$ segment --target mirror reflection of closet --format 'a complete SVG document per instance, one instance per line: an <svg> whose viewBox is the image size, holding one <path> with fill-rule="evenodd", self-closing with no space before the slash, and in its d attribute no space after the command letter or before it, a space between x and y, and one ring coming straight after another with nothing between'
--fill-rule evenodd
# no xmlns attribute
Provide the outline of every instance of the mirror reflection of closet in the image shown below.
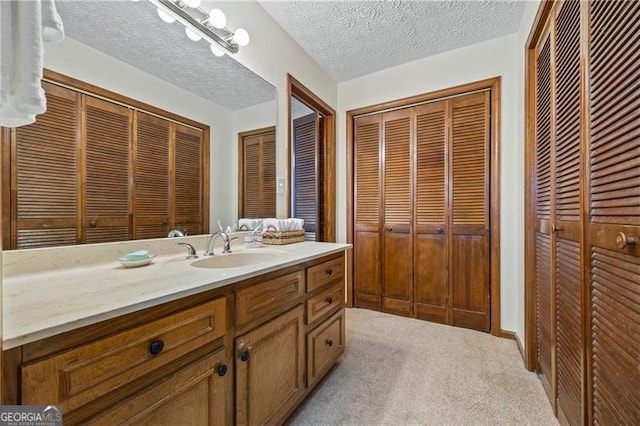
<svg viewBox="0 0 640 426"><path fill-rule="evenodd" d="M304 219L305 241L334 241L335 235L335 111L289 75L289 91L290 95L289 114L290 118L289 141L289 184L290 192L288 198L289 216Z"/></svg>

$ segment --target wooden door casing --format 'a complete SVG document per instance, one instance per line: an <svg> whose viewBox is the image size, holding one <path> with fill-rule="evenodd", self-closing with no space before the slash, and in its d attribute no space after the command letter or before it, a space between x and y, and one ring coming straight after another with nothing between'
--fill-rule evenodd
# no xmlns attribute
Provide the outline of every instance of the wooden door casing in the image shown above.
<svg viewBox="0 0 640 426"><path fill-rule="evenodd" d="M298 403L304 392L305 356L304 331L304 307L299 305L291 310L241 336L236 338L236 424L242 425L267 424L279 424L285 420L284 416Z"/></svg>
<svg viewBox="0 0 640 426"><path fill-rule="evenodd" d="M355 124L355 178L354 211L355 226L354 239L354 297L356 306L377 310L382 310L381 244L381 158L382 116L378 114L356 119Z"/></svg>
<svg viewBox="0 0 640 426"><path fill-rule="evenodd" d="M383 237L382 244L383 258L382 311L407 316L412 316L413 294L412 230L411 224L413 207L412 156L412 109L406 109L383 114L382 120L383 130L382 148L383 152L383 179L382 183L383 213Z"/></svg>

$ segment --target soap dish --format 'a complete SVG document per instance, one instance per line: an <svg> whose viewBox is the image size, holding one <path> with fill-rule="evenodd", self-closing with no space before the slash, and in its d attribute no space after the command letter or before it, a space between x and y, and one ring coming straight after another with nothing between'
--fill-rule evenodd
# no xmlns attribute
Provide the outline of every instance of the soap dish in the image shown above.
<svg viewBox="0 0 640 426"><path fill-rule="evenodd" d="M146 265L151 264L152 260L157 256L152 254L148 254L147 258L137 259L132 260L127 258L126 256L120 257L117 259L123 266L128 267L137 267Z"/></svg>

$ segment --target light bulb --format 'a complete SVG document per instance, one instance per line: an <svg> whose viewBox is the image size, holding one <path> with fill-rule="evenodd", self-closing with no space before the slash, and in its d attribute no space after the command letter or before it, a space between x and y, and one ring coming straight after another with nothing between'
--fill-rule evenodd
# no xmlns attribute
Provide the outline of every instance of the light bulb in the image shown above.
<svg viewBox="0 0 640 426"><path fill-rule="evenodd" d="M185 27L185 32L189 39L193 41L197 41L201 40L202 36L189 28Z"/></svg>
<svg viewBox="0 0 640 426"><path fill-rule="evenodd" d="M213 44L211 44L210 47L211 52L215 55L215 56L220 57L224 56L225 52L221 49Z"/></svg>
<svg viewBox="0 0 640 426"><path fill-rule="evenodd" d="M194 8L198 8L201 4L201 0L184 0L184 1L188 7Z"/></svg>
<svg viewBox="0 0 640 426"><path fill-rule="evenodd" d="M175 19L164 11L160 9L157 9L157 12L159 16L164 22L168 23L172 23L176 20Z"/></svg>
<svg viewBox="0 0 640 426"><path fill-rule="evenodd" d="M207 21L210 25L216 28L220 29L225 27L227 22L226 16L225 16L224 12L219 9L212 9L209 14Z"/></svg>
<svg viewBox="0 0 640 426"><path fill-rule="evenodd" d="M245 46L249 44L250 38L248 32L242 28L238 28L235 32L233 36L233 40L240 46Z"/></svg>

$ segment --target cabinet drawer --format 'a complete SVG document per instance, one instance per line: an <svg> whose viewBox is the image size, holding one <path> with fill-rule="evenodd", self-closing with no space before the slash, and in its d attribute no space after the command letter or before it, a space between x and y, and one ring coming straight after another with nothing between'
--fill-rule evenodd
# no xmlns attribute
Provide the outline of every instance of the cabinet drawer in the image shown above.
<svg viewBox="0 0 640 426"><path fill-rule="evenodd" d="M22 366L22 404L62 404L64 412L69 412L102 396L224 335L226 328L226 300L221 298L132 329L76 348L44 360Z"/></svg>
<svg viewBox="0 0 640 426"><path fill-rule="evenodd" d="M345 333L344 310L341 310L321 324L307 335L307 351L308 355L307 364L307 368L308 386L313 385L335 362L344 351Z"/></svg>
<svg viewBox="0 0 640 426"><path fill-rule="evenodd" d="M237 326L239 327L259 318L265 319L269 316L276 313L289 303L293 302L304 295L304 271L300 271L289 274L245 288L237 292L236 297L236 304Z"/></svg>
<svg viewBox="0 0 640 426"><path fill-rule="evenodd" d="M307 268L307 291L311 292L325 285L338 280L342 280L344 275L344 257L333 259L311 267Z"/></svg>
<svg viewBox="0 0 640 426"><path fill-rule="evenodd" d="M335 309L336 307L344 305L344 283L341 280L315 296L308 299L306 303L307 313L307 324L311 324L329 312Z"/></svg>

